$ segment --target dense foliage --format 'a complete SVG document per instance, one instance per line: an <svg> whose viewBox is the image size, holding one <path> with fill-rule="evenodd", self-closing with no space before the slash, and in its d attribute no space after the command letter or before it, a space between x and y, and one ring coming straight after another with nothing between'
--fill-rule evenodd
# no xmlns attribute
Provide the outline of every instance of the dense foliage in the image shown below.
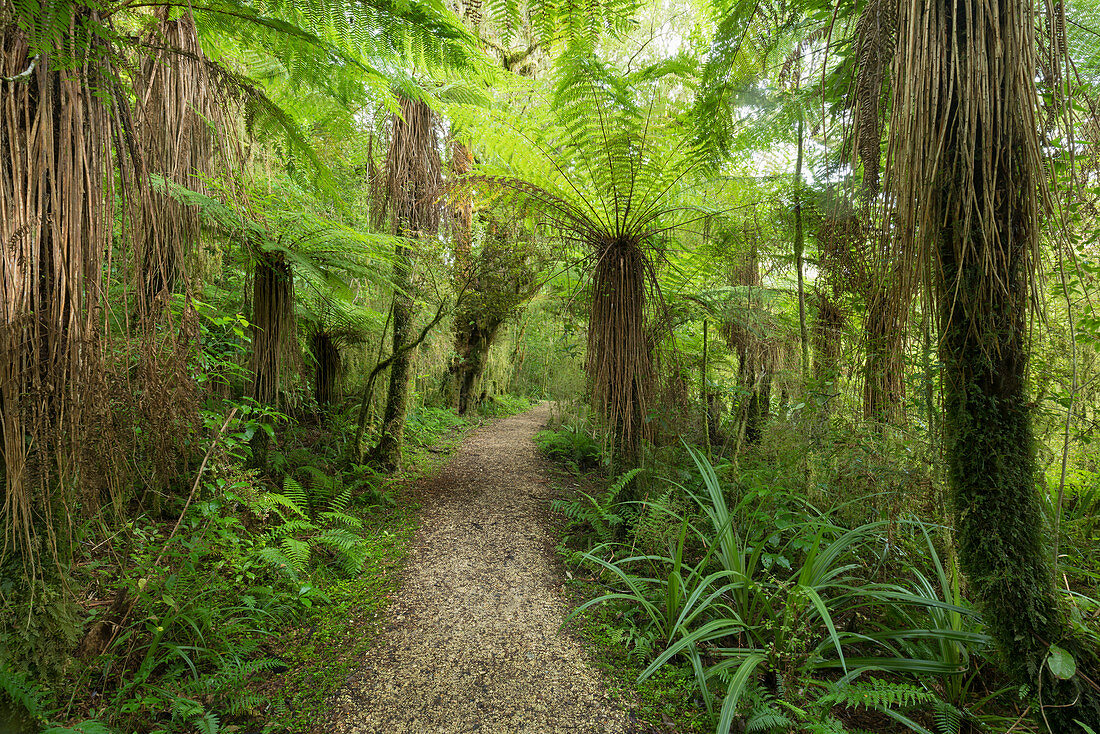
<svg viewBox="0 0 1100 734"><path fill-rule="evenodd" d="M553 502L578 606L570 623L643 701L642 715L709 732L1100 731L1100 466L1096 465L1100 317L1094 311L1100 263L1096 225L1097 11L1088 3L808 0L549 3L213 0L203 3L28 0L0 5L0 710L0 730L71 732L305 731L370 635L392 588L417 513L390 475L417 465L470 422L553 400L555 420L536 440L577 488Z"/></svg>

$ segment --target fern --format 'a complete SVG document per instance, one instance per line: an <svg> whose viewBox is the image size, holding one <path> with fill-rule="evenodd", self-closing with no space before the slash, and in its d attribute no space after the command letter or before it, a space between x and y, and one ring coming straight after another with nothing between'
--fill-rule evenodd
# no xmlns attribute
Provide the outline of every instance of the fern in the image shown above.
<svg viewBox="0 0 1100 734"><path fill-rule="evenodd" d="M111 729L101 722L97 720L88 720L70 727L51 727L42 731L41 734L116 734Z"/></svg>
<svg viewBox="0 0 1100 734"><path fill-rule="evenodd" d="M794 723L791 718L776 707L776 699L773 695L764 693L754 693L754 695L748 695L744 697L752 702L752 709L746 719L746 732L750 734L757 732L769 732L773 730L788 730Z"/></svg>
<svg viewBox="0 0 1100 734"><path fill-rule="evenodd" d="M310 505L308 495L303 485L291 477L287 476L284 480L283 487L283 495L291 502L293 507L300 516L306 517Z"/></svg>
<svg viewBox="0 0 1100 734"><path fill-rule="evenodd" d="M624 473L615 479L604 493L598 498L581 491L577 493L581 496L570 500L554 500L551 504L552 509L561 513L568 517L574 526L587 526L591 528L594 535L599 542L604 542L610 539L615 528L623 524L624 518L617 510L617 497L641 470L636 468Z"/></svg>
<svg viewBox="0 0 1100 734"><path fill-rule="evenodd" d="M23 709L30 718L39 719L44 717L41 691L34 684L23 676L10 670L4 666L0 665L0 689L10 701Z"/></svg>
<svg viewBox="0 0 1100 734"><path fill-rule="evenodd" d="M319 518L335 525L353 529L361 529L363 524L362 519L338 511L322 512L319 516Z"/></svg>
<svg viewBox="0 0 1100 734"><path fill-rule="evenodd" d="M306 569L311 553L311 547L310 543L291 537L284 537L280 544L287 558L289 558L293 564L296 572L300 573Z"/></svg>
<svg viewBox="0 0 1100 734"><path fill-rule="evenodd" d="M934 720L938 734L959 734L965 717L962 711L953 705L943 700L937 700L934 709Z"/></svg>
<svg viewBox="0 0 1100 734"><path fill-rule="evenodd" d="M334 496L329 504L328 512L332 514L347 517L346 512L351 503L351 487L345 487L338 491Z"/></svg>
<svg viewBox="0 0 1100 734"><path fill-rule="evenodd" d="M180 720L188 723L195 727L200 734L218 734L221 728L219 719L217 715L209 711L201 704L191 699L183 697L174 697L171 706L171 712L174 719Z"/></svg>
<svg viewBox="0 0 1100 734"><path fill-rule="evenodd" d="M367 549L361 537L340 529L330 529L319 534L313 539L315 544L326 546L335 551L339 563L345 573L352 574L358 573L368 553Z"/></svg>
<svg viewBox="0 0 1100 734"><path fill-rule="evenodd" d="M862 707L875 710L906 708L921 704L929 704L939 699L919 686L901 683L895 683L876 678L872 678L865 682L858 682L845 685L832 685L821 698L820 702L827 705L854 708Z"/></svg>
<svg viewBox="0 0 1100 734"><path fill-rule="evenodd" d="M275 546L267 546L260 549L258 553L261 559L275 570L285 574L292 580L298 580L298 574L294 562L279 548Z"/></svg>

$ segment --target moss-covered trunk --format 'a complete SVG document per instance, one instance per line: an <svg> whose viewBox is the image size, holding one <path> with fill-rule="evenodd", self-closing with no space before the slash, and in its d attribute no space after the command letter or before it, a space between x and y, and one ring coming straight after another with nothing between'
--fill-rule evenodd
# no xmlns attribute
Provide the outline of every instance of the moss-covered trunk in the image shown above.
<svg viewBox="0 0 1100 734"><path fill-rule="evenodd" d="M483 399L480 387L481 378L487 366L490 349L502 323L494 319L479 319L473 314L462 312L456 320L462 325L457 329L456 340L456 349L458 357L453 367L457 388L457 408L460 415L465 415L469 410L477 407Z"/></svg>
<svg viewBox="0 0 1100 734"><path fill-rule="evenodd" d="M935 242L945 410L945 450L960 562L984 617L1010 671L1040 695L1042 708L1036 719L1054 732L1083 732L1076 720L1100 729L1100 697L1096 687L1097 651L1077 641L1065 622L1043 540L1045 532L1027 386L1028 342L1027 316L1040 226L1037 202L1042 183L1035 115L1034 44L1030 6L1018 0L996 0L988 5L969 0L936 0L915 19L929 29L931 52L940 73L930 75L927 113L932 135L943 135L939 170L920 221ZM1069 650L1077 657L1078 675L1063 681L1051 674L1047 661L1053 644ZM928 152L920 147L909 154L915 162Z"/></svg>
<svg viewBox="0 0 1100 734"><path fill-rule="evenodd" d="M385 211L389 212L391 231L408 238L421 238L432 234L438 229L439 211L436 199L441 179L441 164L436 118L425 101L401 98L401 115L391 116L391 137L385 164ZM412 251L403 243L395 248L392 318L392 359L389 383L381 433L371 455L371 460L386 471L399 467L405 426L411 364L414 350L407 347L415 343L411 336L414 314L412 266Z"/></svg>
<svg viewBox="0 0 1100 734"><path fill-rule="evenodd" d="M771 407L771 376L763 362L762 356L756 353L750 348L738 348L739 364L739 386L742 397L740 402L738 434L743 435L745 444L751 446L759 444Z"/></svg>
<svg viewBox="0 0 1100 734"><path fill-rule="evenodd" d="M380 436L372 454L372 461L384 470L391 471L399 467L405 424L409 390L409 380L412 352L405 349L411 333L414 303L411 294L411 260L408 248L399 246L395 251L394 274L395 289L392 308L392 354L397 355L390 366L389 383Z"/></svg>

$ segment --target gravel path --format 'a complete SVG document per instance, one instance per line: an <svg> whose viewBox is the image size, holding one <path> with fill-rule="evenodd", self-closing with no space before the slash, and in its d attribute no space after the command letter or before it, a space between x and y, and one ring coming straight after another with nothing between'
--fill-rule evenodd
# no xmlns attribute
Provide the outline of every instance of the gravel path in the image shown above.
<svg viewBox="0 0 1100 734"><path fill-rule="evenodd" d="M390 734L479 732L485 734L628 732L628 715L613 703L577 642L558 630L568 609L561 595L545 511L552 493L532 437L548 418L550 408L545 403L524 414L492 423L469 436L446 468L422 487L425 505L421 530L413 543L402 591L389 610L390 622L364 664L333 700L327 731L343 734L374 732Z"/></svg>

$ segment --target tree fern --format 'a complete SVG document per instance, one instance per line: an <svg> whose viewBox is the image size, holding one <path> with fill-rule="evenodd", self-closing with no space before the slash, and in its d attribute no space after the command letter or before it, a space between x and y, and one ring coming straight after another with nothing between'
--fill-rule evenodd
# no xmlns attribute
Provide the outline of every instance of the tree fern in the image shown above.
<svg viewBox="0 0 1100 734"><path fill-rule="evenodd" d="M522 119L470 108L454 112L463 126L497 156L460 183L494 190L520 210L536 217L576 254L583 254L592 271L587 358L593 402L600 407L609 428L612 459L629 466L651 425L646 419L657 379L655 345L666 324L657 272L670 231L703 221L710 211L701 198L692 198L692 174L698 165L689 140L678 133L680 120L673 114L654 114L658 89L651 81L626 81L590 54L570 54L560 65L552 100L553 117L539 128Z"/></svg>

